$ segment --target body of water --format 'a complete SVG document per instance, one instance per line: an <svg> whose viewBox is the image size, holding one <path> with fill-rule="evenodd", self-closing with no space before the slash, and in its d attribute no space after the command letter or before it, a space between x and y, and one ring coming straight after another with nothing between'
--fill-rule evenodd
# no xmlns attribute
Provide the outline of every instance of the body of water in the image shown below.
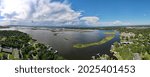
<svg viewBox="0 0 150 77"><path fill-rule="evenodd" d="M115 42L120 40L119 37L119 32L116 32L115 37L111 40L107 42L104 44L96 46L93 46L85 48L74 48L73 46L74 44L87 43L96 42L101 40L107 36L103 33L106 32L111 32L111 30L85 30L87 31L81 30L73 30L75 29L70 30L66 30L53 32L53 31L48 29L44 30L39 29L35 30L34 30L30 28L14 28L16 27L7 29L6 30L18 30L26 33L32 36L32 38L37 40L38 42L50 45L51 46L59 52L58 54L62 56L66 59L73 60L87 60L91 59L92 56L96 56L97 53L103 54L107 54L111 56L113 55L109 52L111 45ZM2 29L4 30L6 29Z"/></svg>

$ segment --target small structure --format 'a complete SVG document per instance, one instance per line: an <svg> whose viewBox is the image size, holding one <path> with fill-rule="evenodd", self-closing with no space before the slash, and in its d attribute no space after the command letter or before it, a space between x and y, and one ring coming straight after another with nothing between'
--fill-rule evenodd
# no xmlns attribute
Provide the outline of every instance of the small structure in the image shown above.
<svg viewBox="0 0 150 77"><path fill-rule="evenodd" d="M133 56L134 54L133 60L142 60L139 53L134 53Z"/></svg>
<svg viewBox="0 0 150 77"><path fill-rule="evenodd" d="M92 59L95 60L95 56L92 56Z"/></svg>
<svg viewBox="0 0 150 77"><path fill-rule="evenodd" d="M2 51L9 53L12 53L13 49L14 48L2 48Z"/></svg>
<svg viewBox="0 0 150 77"><path fill-rule="evenodd" d="M50 47L46 50L51 51L53 50L53 47Z"/></svg>
<svg viewBox="0 0 150 77"><path fill-rule="evenodd" d="M114 45L111 45L111 49L115 48L114 47Z"/></svg>
<svg viewBox="0 0 150 77"><path fill-rule="evenodd" d="M95 54L98 56L100 56L100 53L97 53L99 54Z"/></svg>
<svg viewBox="0 0 150 77"><path fill-rule="evenodd" d="M133 42L129 42L127 41L125 42L121 42L121 44L133 44Z"/></svg>
<svg viewBox="0 0 150 77"><path fill-rule="evenodd" d="M54 54L57 54L58 52L59 51L55 50Z"/></svg>

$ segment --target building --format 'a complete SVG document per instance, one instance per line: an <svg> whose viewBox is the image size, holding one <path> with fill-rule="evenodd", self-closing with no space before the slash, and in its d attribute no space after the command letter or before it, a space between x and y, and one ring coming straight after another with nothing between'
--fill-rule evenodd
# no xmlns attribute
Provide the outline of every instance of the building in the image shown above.
<svg viewBox="0 0 150 77"><path fill-rule="evenodd" d="M12 53L13 52L13 48L2 48L2 51L9 53Z"/></svg>

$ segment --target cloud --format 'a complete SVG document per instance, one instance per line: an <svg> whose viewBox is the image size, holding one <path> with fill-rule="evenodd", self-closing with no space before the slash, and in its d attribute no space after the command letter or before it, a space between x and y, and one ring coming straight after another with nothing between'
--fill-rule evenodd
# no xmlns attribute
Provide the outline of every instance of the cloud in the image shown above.
<svg viewBox="0 0 150 77"><path fill-rule="evenodd" d="M10 24L10 23L11 22L7 21L0 20L0 25L2 26L4 26ZM2 24L3 25L1 25L1 24Z"/></svg>
<svg viewBox="0 0 150 77"><path fill-rule="evenodd" d="M129 22L125 22L118 20L114 21L108 22L101 22L100 25L107 26L116 26L129 25L133 25Z"/></svg>
<svg viewBox="0 0 150 77"><path fill-rule="evenodd" d="M100 19L98 17L94 16L91 16L87 17L83 17L79 19L85 24L91 26L99 26L100 25L100 21L99 23Z"/></svg>
<svg viewBox="0 0 150 77"><path fill-rule="evenodd" d="M37 25L42 26L40 25L49 26L72 26L82 26L80 25L87 26L98 26L102 25L106 26L119 25L127 25L131 24L131 23L120 21L118 20L110 22L100 22L100 18L99 18L95 16L82 16L82 13L84 13L80 11L76 11L72 9L71 4L66 0L64 2L57 0L0 0L0 25Z"/></svg>
<svg viewBox="0 0 150 77"><path fill-rule="evenodd" d="M49 0L0 0L1 1L0 8L0 16L3 17L3 22L6 21L6 22L11 21L15 21L15 25L17 21L18 23L16 24L24 24L22 25L30 24L34 24L35 26L35 23L39 25L39 24L56 25L68 25L78 23L80 23L80 21L79 19L81 15L81 13L72 9L70 4L67 1L61 2ZM13 24L13 23L14 22L10 23Z"/></svg>

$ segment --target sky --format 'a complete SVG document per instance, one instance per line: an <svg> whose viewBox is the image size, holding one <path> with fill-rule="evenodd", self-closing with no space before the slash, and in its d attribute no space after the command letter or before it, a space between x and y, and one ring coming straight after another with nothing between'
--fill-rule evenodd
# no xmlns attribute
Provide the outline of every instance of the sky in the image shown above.
<svg viewBox="0 0 150 77"><path fill-rule="evenodd" d="M47 26L86 26L90 27L95 26L113 26L132 25L149 25L150 23L150 0L0 0L0 25L21 25L40 26L42 25Z"/></svg>

